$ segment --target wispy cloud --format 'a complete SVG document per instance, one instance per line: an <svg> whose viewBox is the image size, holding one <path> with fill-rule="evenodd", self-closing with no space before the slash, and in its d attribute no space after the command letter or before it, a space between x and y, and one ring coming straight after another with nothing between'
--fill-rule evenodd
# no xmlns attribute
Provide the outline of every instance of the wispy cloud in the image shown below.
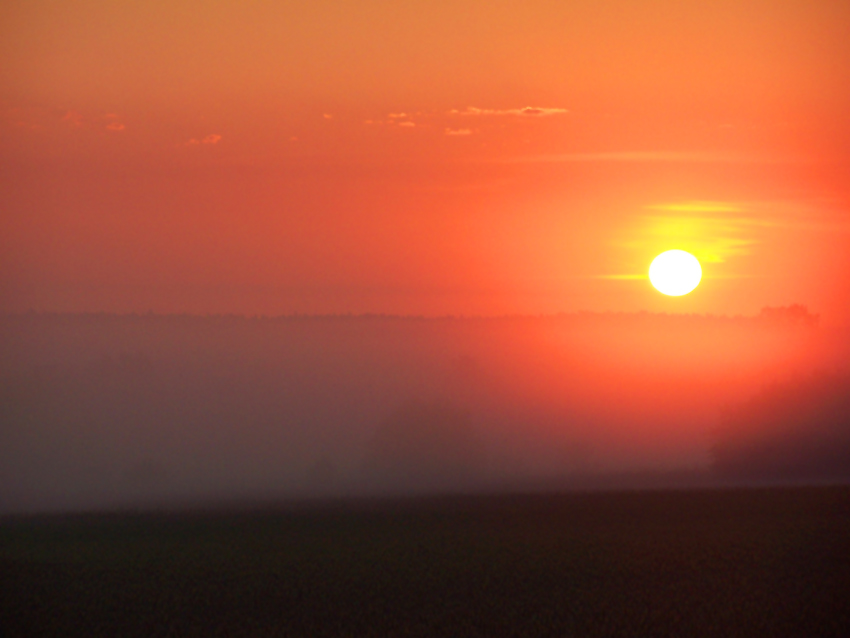
<svg viewBox="0 0 850 638"><path fill-rule="evenodd" d="M446 128L444 132L446 135L453 136L468 136L473 134L472 130L468 128L456 129Z"/></svg>
<svg viewBox="0 0 850 638"><path fill-rule="evenodd" d="M724 268L717 271L712 265L722 264L734 258L749 256L765 238L765 232L780 223L770 211L755 204L730 201L687 200L650 204L642 207L644 212L633 218L634 222L624 226L612 244L631 256L624 260L632 264L644 263L647 268L653 257L666 250L675 249L685 250L696 256L704 266L704 276L713 279L737 279L751 276L740 272L731 272ZM641 268L637 273L597 275L593 278L605 280L639 280L647 278L647 272Z"/></svg>
<svg viewBox="0 0 850 638"><path fill-rule="evenodd" d="M735 219L708 217L689 217L685 218L658 216L649 216L644 219L647 224L647 235L657 242L663 242L671 248L683 246L698 257L701 261L711 263L723 263L731 257L749 255L752 251L752 247L760 242L752 231L757 226L764 225L747 218Z"/></svg>
<svg viewBox="0 0 850 638"><path fill-rule="evenodd" d="M534 117L541 117L557 115L562 115L568 113L568 109L563 108L543 107L528 107L509 109L486 109L475 107L469 107L464 110L460 110L454 109L449 111L449 115L466 116L511 116Z"/></svg>
<svg viewBox="0 0 850 638"><path fill-rule="evenodd" d="M70 110L65 113L65 115L61 118L63 122L66 122L72 126L77 127L83 126L84 120L82 114L74 110Z"/></svg>
<svg viewBox="0 0 850 638"><path fill-rule="evenodd" d="M723 263L732 257L750 255L754 246L761 242L759 229L773 226L771 219L764 215L756 215L746 205L735 202L711 201L683 201L648 205L643 208L650 213L639 217L640 227L633 242L628 242L634 247L642 246L656 250L664 250L672 248L681 248L693 253L704 263Z"/></svg>
<svg viewBox="0 0 850 638"><path fill-rule="evenodd" d="M116 113L106 113L104 117L108 122L108 124L106 124L106 128L111 131L122 131L126 128L124 124L120 122L120 116Z"/></svg>
<svg viewBox="0 0 850 638"><path fill-rule="evenodd" d="M364 125L377 126L395 126L409 128L417 127L417 124L409 119L408 118L418 114L396 113L391 113L386 116L390 119L386 120L371 120L373 119L364 120Z"/></svg>
<svg viewBox="0 0 850 638"><path fill-rule="evenodd" d="M775 164L804 163L808 161L804 158L787 156L770 156L727 153L702 152L658 151L617 151L613 152L572 153L526 156L500 159L496 161L510 163L575 163L608 162L638 163L645 162L670 163L705 163L756 164Z"/></svg>
<svg viewBox="0 0 850 638"><path fill-rule="evenodd" d="M220 142L222 136L218 134L209 134L199 140L194 138L189 140L187 143L188 146L201 145L214 145Z"/></svg>
<svg viewBox="0 0 850 638"><path fill-rule="evenodd" d="M104 129L112 131L120 131L126 128L117 113L109 113L39 107L25 106L0 108L0 125L9 125L19 128L33 130L46 130L64 128L80 129L94 131L100 129Z"/></svg>
<svg viewBox="0 0 850 638"><path fill-rule="evenodd" d="M742 205L728 202L706 201L698 200L693 201L674 203L649 205L644 207L644 209L669 213L687 213L691 214L696 213L740 213L744 210Z"/></svg>

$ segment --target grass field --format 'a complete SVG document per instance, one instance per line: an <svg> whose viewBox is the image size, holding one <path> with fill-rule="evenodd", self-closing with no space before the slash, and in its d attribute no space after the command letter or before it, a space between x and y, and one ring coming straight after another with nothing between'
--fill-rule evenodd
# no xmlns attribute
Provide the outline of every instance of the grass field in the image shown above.
<svg viewBox="0 0 850 638"><path fill-rule="evenodd" d="M236 511L13 517L0 520L0 631L4 636L519 636L850 636L850 487L784 489L457 497L343 502Z"/></svg>

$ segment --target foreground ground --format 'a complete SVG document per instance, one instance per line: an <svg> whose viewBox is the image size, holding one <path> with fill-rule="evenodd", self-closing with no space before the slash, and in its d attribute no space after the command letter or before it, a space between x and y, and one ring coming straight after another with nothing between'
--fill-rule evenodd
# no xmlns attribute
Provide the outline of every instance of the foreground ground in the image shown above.
<svg viewBox="0 0 850 638"><path fill-rule="evenodd" d="M794 489L443 498L341 503L249 511L170 514L113 514L0 519L0 624L5 636L523 636L850 636L850 488L800 488Z"/></svg>

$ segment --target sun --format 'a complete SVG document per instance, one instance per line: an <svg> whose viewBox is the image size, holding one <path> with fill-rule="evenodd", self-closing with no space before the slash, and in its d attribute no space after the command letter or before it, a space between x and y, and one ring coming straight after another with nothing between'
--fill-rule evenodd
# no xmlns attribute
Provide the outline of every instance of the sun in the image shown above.
<svg viewBox="0 0 850 638"><path fill-rule="evenodd" d="M681 296L689 293L696 288L702 278L702 271L699 261L691 254L682 250L669 250L658 255L652 262L649 269L649 279L653 286L660 292L669 296Z"/></svg>

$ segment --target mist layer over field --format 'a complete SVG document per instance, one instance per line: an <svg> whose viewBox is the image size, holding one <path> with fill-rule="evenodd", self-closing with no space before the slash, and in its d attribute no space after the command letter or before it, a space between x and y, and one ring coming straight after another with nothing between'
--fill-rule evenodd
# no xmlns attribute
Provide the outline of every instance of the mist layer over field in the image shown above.
<svg viewBox="0 0 850 638"><path fill-rule="evenodd" d="M17 315L0 318L0 506L5 511L147 506L306 497L516 490L534 488L683 486L740 481L829 481L850 478L850 385L841 365L850 350L846 333L824 328L802 307L768 309L751 318L638 314L581 314L546 317L417 319L376 316L263 318L136 315Z"/></svg>

